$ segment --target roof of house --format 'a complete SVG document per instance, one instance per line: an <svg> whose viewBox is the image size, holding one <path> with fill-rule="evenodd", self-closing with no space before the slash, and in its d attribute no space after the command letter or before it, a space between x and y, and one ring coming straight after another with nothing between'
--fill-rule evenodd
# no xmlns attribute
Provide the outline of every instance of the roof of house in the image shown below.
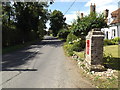
<svg viewBox="0 0 120 90"><path fill-rule="evenodd" d="M111 22L111 24L113 24L120 23L120 20L116 19Z"/></svg>
<svg viewBox="0 0 120 90"><path fill-rule="evenodd" d="M120 23L120 8L116 10L111 13L111 16L114 17L116 18L110 23L113 24Z"/></svg>
<svg viewBox="0 0 120 90"><path fill-rule="evenodd" d="M120 8L116 10L111 13L112 17L119 15L117 14L120 13Z"/></svg>

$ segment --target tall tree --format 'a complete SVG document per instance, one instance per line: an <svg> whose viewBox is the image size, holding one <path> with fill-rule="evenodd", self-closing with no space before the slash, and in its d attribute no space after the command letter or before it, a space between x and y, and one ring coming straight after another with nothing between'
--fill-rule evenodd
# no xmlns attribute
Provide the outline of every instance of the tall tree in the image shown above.
<svg viewBox="0 0 120 90"><path fill-rule="evenodd" d="M17 24L17 28L21 29L23 34L23 41L28 41L30 37L26 35L30 35L26 33L31 33L31 31L34 31L36 34L36 38L37 38L41 35L39 35L41 30L44 30L45 26L45 22L46 23L48 18L47 17L48 14L47 9L43 8L48 6L44 3L40 3L34 2L24 3L18 2L13 5L16 7L17 16L16 14ZM44 25L44 27L42 26L40 26L42 22L43 26ZM40 30L39 32L39 27L41 27Z"/></svg>
<svg viewBox="0 0 120 90"><path fill-rule="evenodd" d="M11 4L11 2L6 2L2 3L2 34L3 38L2 36L3 41L2 39L3 44L2 42L3 46L8 46L13 44L10 44L14 42L13 38L14 39L16 38L12 37L15 35L13 35L14 33L15 27L13 19L11 19L13 16L13 8Z"/></svg>
<svg viewBox="0 0 120 90"><path fill-rule="evenodd" d="M48 19L48 15L49 15L47 8L48 7L47 3L43 2L37 3L39 2L15 2L11 4L10 2L8 3L3 3L3 11L2 9L3 17L2 21L3 23L2 27L3 39L2 37L3 46L7 46L19 44L29 41L33 40L40 39L43 37L44 33L43 34L45 27L46 29L46 23Z"/></svg>
<svg viewBox="0 0 120 90"><path fill-rule="evenodd" d="M63 29L61 28L65 27L66 23L65 22L66 19L61 11L55 10L51 13L50 18L50 30L52 30L54 36L56 36L60 29Z"/></svg>

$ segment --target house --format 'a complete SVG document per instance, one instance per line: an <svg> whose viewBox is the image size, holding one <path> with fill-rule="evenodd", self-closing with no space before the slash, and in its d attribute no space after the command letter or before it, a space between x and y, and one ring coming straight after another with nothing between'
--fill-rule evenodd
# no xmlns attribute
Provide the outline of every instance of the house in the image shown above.
<svg viewBox="0 0 120 90"><path fill-rule="evenodd" d="M118 2L118 6L119 8L111 13L111 18L108 19L108 25L111 27L107 28L103 28L101 29L105 34L105 39L112 39L116 37L120 37L120 2Z"/></svg>

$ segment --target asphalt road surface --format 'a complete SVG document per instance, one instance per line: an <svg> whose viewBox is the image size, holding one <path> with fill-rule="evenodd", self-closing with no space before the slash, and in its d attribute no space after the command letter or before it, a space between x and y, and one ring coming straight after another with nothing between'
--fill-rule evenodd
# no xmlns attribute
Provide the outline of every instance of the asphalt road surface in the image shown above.
<svg viewBox="0 0 120 90"><path fill-rule="evenodd" d="M3 55L2 66L3 71L1 72L2 74L2 82L0 85L1 86L4 88L94 88L95 86L91 84L92 83L80 75L77 71L78 68L76 68L77 66L72 64L70 59L69 61L68 59L64 54L63 47L62 49L63 42L59 40L56 38L49 36L45 36L45 38L43 41L36 44L30 45L30 46L12 53Z"/></svg>

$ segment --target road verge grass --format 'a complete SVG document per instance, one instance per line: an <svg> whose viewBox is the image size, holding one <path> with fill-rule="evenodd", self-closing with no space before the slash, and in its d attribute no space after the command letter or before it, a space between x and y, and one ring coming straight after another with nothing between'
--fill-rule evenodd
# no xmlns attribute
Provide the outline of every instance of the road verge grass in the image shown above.
<svg viewBox="0 0 120 90"><path fill-rule="evenodd" d="M90 72L83 70L85 69L80 69L82 73L83 76L87 78L98 88L113 88L114 89L115 87L115 90L119 90L117 89L119 84L118 85L119 78L117 77L118 78L114 77L110 77L112 78L107 77L103 77L98 75L98 76L95 75ZM104 53L109 55L110 54L111 54L113 58L112 58L111 62L107 62L111 65L113 66L111 67L118 67L116 68L120 67L115 64L119 62L116 62L115 58L118 58L120 61L120 58L118 54L118 45L111 45L109 46L105 46L104 49ZM73 51L73 55L76 54L74 55L76 55L80 58L85 59L85 56L84 51L78 52ZM68 52L69 45L64 44L64 50L67 56L70 56L68 57L73 56L71 55L68 54L69 50ZM114 70L117 71L116 75L118 76L120 72L119 68L118 70ZM113 64L110 63L115 63Z"/></svg>

